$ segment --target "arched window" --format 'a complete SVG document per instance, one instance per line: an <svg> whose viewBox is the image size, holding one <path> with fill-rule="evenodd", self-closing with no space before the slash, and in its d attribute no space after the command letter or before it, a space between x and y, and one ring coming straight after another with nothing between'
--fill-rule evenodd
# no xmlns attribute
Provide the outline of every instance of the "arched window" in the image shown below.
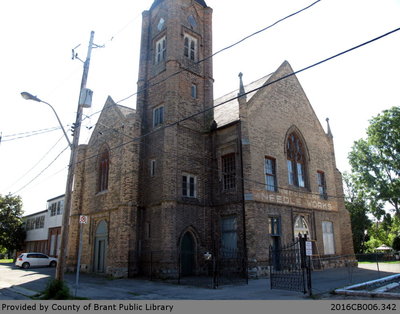
<svg viewBox="0 0 400 314"><path fill-rule="evenodd" d="M289 184L299 187L306 187L306 167L305 148L301 140L296 133L292 132L289 136L287 140L287 158L288 176L288 180Z"/></svg>
<svg viewBox="0 0 400 314"><path fill-rule="evenodd" d="M109 166L109 153L108 149L104 149L101 154L100 157L99 163L98 178L98 192L104 191L108 189Z"/></svg>
<svg viewBox="0 0 400 314"><path fill-rule="evenodd" d="M295 221L294 226L294 235L296 238L300 234L304 236L305 235L309 236L310 234L307 222L306 221L305 217L301 216L298 216Z"/></svg>

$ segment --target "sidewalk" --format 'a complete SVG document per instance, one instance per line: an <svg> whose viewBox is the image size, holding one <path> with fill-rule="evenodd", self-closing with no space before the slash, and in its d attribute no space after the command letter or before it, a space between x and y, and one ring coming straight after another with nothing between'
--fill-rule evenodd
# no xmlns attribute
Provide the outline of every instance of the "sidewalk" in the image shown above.
<svg viewBox="0 0 400 314"><path fill-rule="evenodd" d="M231 285L221 286L216 289L212 289L166 283L157 281L152 281L140 279L109 279L105 277L82 273L80 276L80 284L76 296L90 299L99 300L303 300L310 297L300 292L281 290L271 290L269 279L259 279L249 280L249 284ZM321 297L325 299L331 297L329 293L335 289L353 284L367 281L391 275L394 272L388 272L357 268L351 269L343 268L316 271L312 272L312 282L313 294L316 298ZM7 288L12 291L24 295L28 297L39 292L44 289L48 279L39 282L28 282L18 286L14 286ZM75 291L75 274L66 274L65 278L71 290L72 295ZM400 269L396 272L400 273Z"/></svg>

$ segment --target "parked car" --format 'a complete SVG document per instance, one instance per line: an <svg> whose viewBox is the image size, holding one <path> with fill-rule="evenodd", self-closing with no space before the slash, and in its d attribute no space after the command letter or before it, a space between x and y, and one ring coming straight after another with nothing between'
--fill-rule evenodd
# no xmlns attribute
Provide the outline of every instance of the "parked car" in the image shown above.
<svg viewBox="0 0 400 314"><path fill-rule="evenodd" d="M57 258L50 257L45 254L41 253L29 252L31 253L22 253L17 259L15 263L16 267L21 267L25 269L27 269L31 267L45 267L43 266L55 267L57 264Z"/></svg>

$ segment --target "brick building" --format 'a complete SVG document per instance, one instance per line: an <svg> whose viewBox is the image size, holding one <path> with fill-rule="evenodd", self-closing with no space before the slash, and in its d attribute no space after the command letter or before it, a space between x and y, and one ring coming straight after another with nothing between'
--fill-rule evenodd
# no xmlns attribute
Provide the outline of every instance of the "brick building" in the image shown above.
<svg viewBox="0 0 400 314"><path fill-rule="evenodd" d="M313 241L315 250L321 256L341 256L353 253L352 239L349 215L344 206L341 175L336 168L332 132L323 130L301 86L288 62L284 62L274 73L246 86L240 74L237 90L217 100L213 98L212 58L206 58L212 54L212 10L203 0L155 0L151 8L143 13L141 49L136 110L117 105L109 97L88 144L80 146L73 197L67 262L70 268L76 267L79 238L79 215L88 215L89 223L83 226L83 245L81 269L85 271L111 274L116 276L153 275L164 277L207 274L210 264L204 257L204 252L210 252L217 261L245 260L245 267L260 275L264 274L269 262L268 251L270 246L276 247L291 241L300 233L305 234Z"/></svg>

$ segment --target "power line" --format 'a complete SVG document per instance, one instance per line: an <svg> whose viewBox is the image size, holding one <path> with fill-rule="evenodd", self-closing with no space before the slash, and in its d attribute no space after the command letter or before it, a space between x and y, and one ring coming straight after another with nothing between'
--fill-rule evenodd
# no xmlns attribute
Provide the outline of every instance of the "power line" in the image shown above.
<svg viewBox="0 0 400 314"><path fill-rule="evenodd" d="M19 133L8 135L3 135L3 142L12 141L20 139L43 134L55 131L60 129L59 125L58 127L55 127L38 130Z"/></svg>
<svg viewBox="0 0 400 314"><path fill-rule="evenodd" d="M179 124L179 123L184 122L197 116L205 113L218 107L235 100L245 95L253 93L259 90L267 87L277 83L290 77L298 74L305 71L329 61L334 59L338 57L374 42L397 32L400 30L400 27L395 29L377 37L358 45L348 49L303 68L299 70L295 71L275 80L265 84L259 87L246 92L241 94L240 96L236 96L231 98L211 107L205 109L169 124L160 127L140 136L131 139L130 141L123 143L109 149L112 150L117 149L133 142L138 141L148 136L156 133ZM95 154L88 157L78 162L82 162L89 159L94 158L99 156L99 154ZM103 110L106 108L104 106Z"/></svg>
<svg viewBox="0 0 400 314"><path fill-rule="evenodd" d="M16 194L27 187L29 185L41 175L59 158L69 147L70 146L67 146L46 166L43 170L27 183L22 187L13 193L10 193L15 195Z"/></svg>
<svg viewBox="0 0 400 314"><path fill-rule="evenodd" d="M205 61L222 52L234 47L239 44L252 37L269 29L286 20L310 8L322 0L317 0L311 4L306 7L288 15L285 17L278 20L270 25L251 34L245 37L237 42L226 47L209 56L206 57L196 62L196 64L199 64ZM121 100L117 101L117 105L118 104L136 95L140 92L142 92L150 88L158 85L179 74L185 71L186 70L180 70L176 72L157 82L149 85L149 86L140 91L138 91Z"/></svg>
<svg viewBox="0 0 400 314"><path fill-rule="evenodd" d="M304 191L296 189L291 189L283 186L275 185L274 187L280 191L285 191L312 196L321 196L321 193L316 193L309 191ZM255 184L263 187L264 188L270 185L266 184L268 183L258 181L253 179L249 179L245 178L240 175L235 173L234 177L237 180ZM212 161L212 157L208 157L206 156L197 158L190 155L180 155L185 158L185 157L190 158L191 161L202 163L205 159L210 162ZM201 165L209 170L218 172L223 175L230 174L223 171L220 168L211 166L207 163ZM114 127L110 127L104 124L99 122L99 124L108 129L116 132L120 134L129 138L134 139L132 136L120 131ZM142 143L153 149L157 150L160 153L165 154L163 155L174 154L171 152L165 152L163 149L142 141ZM336 196L337 195L324 194L330 199L342 199L344 195ZM131 172L137 172L135 169Z"/></svg>
<svg viewBox="0 0 400 314"><path fill-rule="evenodd" d="M238 45L248 39L273 27L282 22L310 8L322 0L318 0L303 8L280 19L266 27L255 32L230 45L226 47L221 49L213 54L202 59L196 62L197 65L209 59L218 54L222 53L222 52L234 47L234 46ZM148 89L155 86L160 84L173 77L183 72L185 70L180 70L168 76L164 79L156 83L151 84L139 92L143 92ZM118 104L131 98L139 93L138 91L116 102ZM95 112L90 115L91 116L86 115L85 119L97 114L101 112L104 108L103 109Z"/></svg>
<svg viewBox="0 0 400 314"><path fill-rule="evenodd" d="M10 189L15 185L22 179L30 173L36 166L40 164L40 163L56 146L64 137L65 136L61 136L57 141L42 157L39 161L26 172L15 181L8 187L4 190L8 190Z"/></svg>

